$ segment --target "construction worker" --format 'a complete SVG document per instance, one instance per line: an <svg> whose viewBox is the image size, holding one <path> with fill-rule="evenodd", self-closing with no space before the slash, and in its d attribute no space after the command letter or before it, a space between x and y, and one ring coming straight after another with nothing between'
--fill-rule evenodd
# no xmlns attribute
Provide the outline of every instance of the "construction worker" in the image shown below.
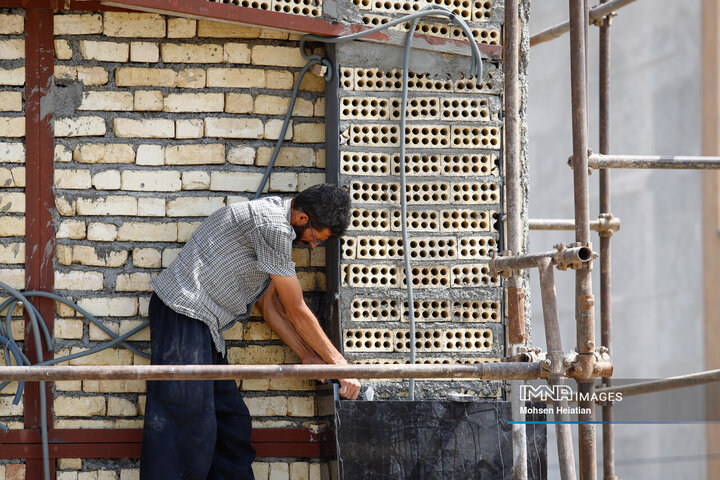
<svg viewBox="0 0 720 480"><path fill-rule="evenodd" d="M308 188L290 200L271 197L226 206L211 214L194 233L171 265L152 281L154 292L149 307L152 364L227 364L225 343L221 333L248 316L256 303L268 325L305 363L344 364L348 363L330 341L304 300L291 256L293 243L315 247L329 238L341 236L349 225L350 199L345 190L326 184ZM231 380L199 381L148 381L141 463L141 480L173 479L254 479L251 466L256 454L250 443L251 418L235 382ZM345 398L355 399L361 387L357 379L340 380L339 394Z"/></svg>

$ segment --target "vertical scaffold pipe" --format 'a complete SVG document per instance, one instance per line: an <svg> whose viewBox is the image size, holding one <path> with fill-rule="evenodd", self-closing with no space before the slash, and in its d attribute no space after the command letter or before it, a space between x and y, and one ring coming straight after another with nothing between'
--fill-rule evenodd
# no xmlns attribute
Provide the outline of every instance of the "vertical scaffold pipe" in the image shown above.
<svg viewBox="0 0 720 480"><path fill-rule="evenodd" d="M519 88L519 49L520 45L519 24L519 0L507 0L505 6L504 28L505 34L503 55L504 59L505 119L505 165L507 220L507 247L514 254L520 254L522 250L522 238L523 230L521 213L520 164L520 130L519 111L520 107ZM512 430L513 452L513 466L514 480L527 480L527 452L526 429L524 423L513 423ZM521 405L519 393L521 381L510 381L510 389L512 419L516 422L523 422L525 418L520 409ZM521 287L521 278L513 274L508 281L508 289L514 289L517 293ZM507 335L510 339L510 349L515 341L511 335ZM521 298L517 295L508 295L508 298Z"/></svg>
<svg viewBox="0 0 720 480"><path fill-rule="evenodd" d="M574 180L574 201L576 241L583 245L588 245L590 240L588 169L588 144L586 96L585 43L584 26L589 21L584 6L584 0L569 0L569 12L571 28L570 34L572 121ZM591 262L587 262L580 268L576 270L576 329L577 343L576 350L579 355L593 355L595 346L594 319L594 301L592 293ZM597 476L596 465L595 436L594 419L594 403L590 401L581 401L579 405L581 413L579 417L579 438L580 480L596 480ZM592 383L581 382L577 388L589 398L593 387Z"/></svg>

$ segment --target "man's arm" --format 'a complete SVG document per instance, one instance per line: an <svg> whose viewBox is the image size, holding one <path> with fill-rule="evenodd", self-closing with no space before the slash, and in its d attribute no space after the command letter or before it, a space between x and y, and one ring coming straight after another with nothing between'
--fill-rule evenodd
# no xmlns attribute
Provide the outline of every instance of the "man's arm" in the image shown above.
<svg viewBox="0 0 720 480"><path fill-rule="evenodd" d="M300 284L296 276L286 276L272 275L272 281L285 313L285 317L302 340L321 358L329 364L345 365L347 362L326 335L315 316L305 303ZM356 398L359 392L360 385L358 381L353 379L341 379L340 395L347 398ZM263 303L266 309L268 301Z"/></svg>

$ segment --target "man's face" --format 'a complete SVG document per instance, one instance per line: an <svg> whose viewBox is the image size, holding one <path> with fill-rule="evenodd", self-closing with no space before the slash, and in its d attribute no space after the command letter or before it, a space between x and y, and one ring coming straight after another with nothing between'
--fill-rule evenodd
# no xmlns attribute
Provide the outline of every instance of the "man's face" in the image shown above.
<svg viewBox="0 0 720 480"><path fill-rule="evenodd" d="M294 244L301 245L309 245L312 249L321 244L333 234L328 227L321 230L314 229L308 217L308 221L304 224L300 225L292 225L293 228L296 234L296 239L294 240Z"/></svg>

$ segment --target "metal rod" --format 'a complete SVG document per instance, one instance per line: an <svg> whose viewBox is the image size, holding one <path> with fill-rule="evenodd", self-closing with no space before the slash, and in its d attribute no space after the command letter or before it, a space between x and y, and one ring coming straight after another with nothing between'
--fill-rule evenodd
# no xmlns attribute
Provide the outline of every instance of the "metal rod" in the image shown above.
<svg viewBox="0 0 720 480"><path fill-rule="evenodd" d="M614 155L590 154L588 166L595 169L619 168L638 169L720 169L720 157L702 156L663 156L641 155Z"/></svg>
<svg viewBox="0 0 720 480"><path fill-rule="evenodd" d="M569 0L569 16L571 25L570 36L573 158L575 168L573 174L576 242L582 245L589 245L590 237L589 212L589 190L587 170L588 150L585 55L584 26L588 21L583 5L583 0ZM590 357L594 354L595 342L594 301L592 291L591 262L586 262L576 270L576 327L577 343L576 350L580 356ZM579 428L579 436L580 476L581 480L596 480L595 429L593 423L580 423ZM582 401L579 406L586 409L579 416L579 420L585 422L594 422L594 401ZM579 392L592 392L592 384L584 381L578 385Z"/></svg>
<svg viewBox="0 0 720 480"><path fill-rule="evenodd" d="M498 272L534 268L538 266L538 261L542 259L549 259L550 263L554 265L563 264L575 264L589 261L594 256L591 248L583 246L532 254L527 254L523 255L494 257L489 263L491 269Z"/></svg>
<svg viewBox="0 0 720 480"><path fill-rule="evenodd" d="M573 219L529 219L528 224L530 230L575 230L575 223ZM594 220L590 222L590 226L591 230L601 232L606 232L610 230L613 232L620 230L620 218L613 217L610 219L606 218L602 218L598 220Z"/></svg>
<svg viewBox="0 0 720 480"><path fill-rule="evenodd" d="M599 146L600 154L610 154L610 34L611 16L606 16L600 25L599 40ZM600 235L600 292L601 344L610 350L611 346L612 335L611 296L611 240L612 232ZM601 407L603 420L602 431L603 455L603 476L605 480L616 480L614 458L614 426L612 422L614 418L613 406L612 402L608 402ZM609 214L611 210L610 183L610 171L602 168L599 172L599 197L600 215ZM612 386L612 377L603 377L603 385ZM609 0L602 0L603 5Z"/></svg>
<svg viewBox="0 0 720 480"><path fill-rule="evenodd" d="M296 378L305 379L332 378L469 378L490 380L533 379L540 378L542 373L539 362L510 362L504 363L460 364L448 365L258 365L145 365L123 366L13 366L0 368L0 380L18 381L99 380L178 380Z"/></svg>
<svg viewBox="0 0 720 480"><path fill-rule="evenodd" d="M546 257L538 260L537 266L539 271L543 314L548 355L551 361L549 384L554 385L563 385L565 381L561 374L563 367L563 354L556 294L553 268L550 259ZM559 423L555 424L559 463L560 467L561 480L576 480L574 455L570 425L566 422L570 420L567 410L568 404L567 398L557 402L554 409L555 415L554 419Z"/></svg>
<svg viewBox="0 0 720 480"><path fill-rule="evenodd" d="M675 389L697 386L720 381L720 369L667 378L659 380L635 383L627 385L599 388L594 391L600 393L622 393L623 397L644 394L648 394Z"/></svg>
<svg viewBox="0 0 720 480"><path fill-rule="evenodd" d="M555 39L570 31L570 22L568 21L543 30L535 34L530 37L530 45L533 46ZM637 0L613 0L595 7L590 10L589 16L590 22L596 22L603 18L612 14L616 11L625 6L632 3Z"/></svg>

